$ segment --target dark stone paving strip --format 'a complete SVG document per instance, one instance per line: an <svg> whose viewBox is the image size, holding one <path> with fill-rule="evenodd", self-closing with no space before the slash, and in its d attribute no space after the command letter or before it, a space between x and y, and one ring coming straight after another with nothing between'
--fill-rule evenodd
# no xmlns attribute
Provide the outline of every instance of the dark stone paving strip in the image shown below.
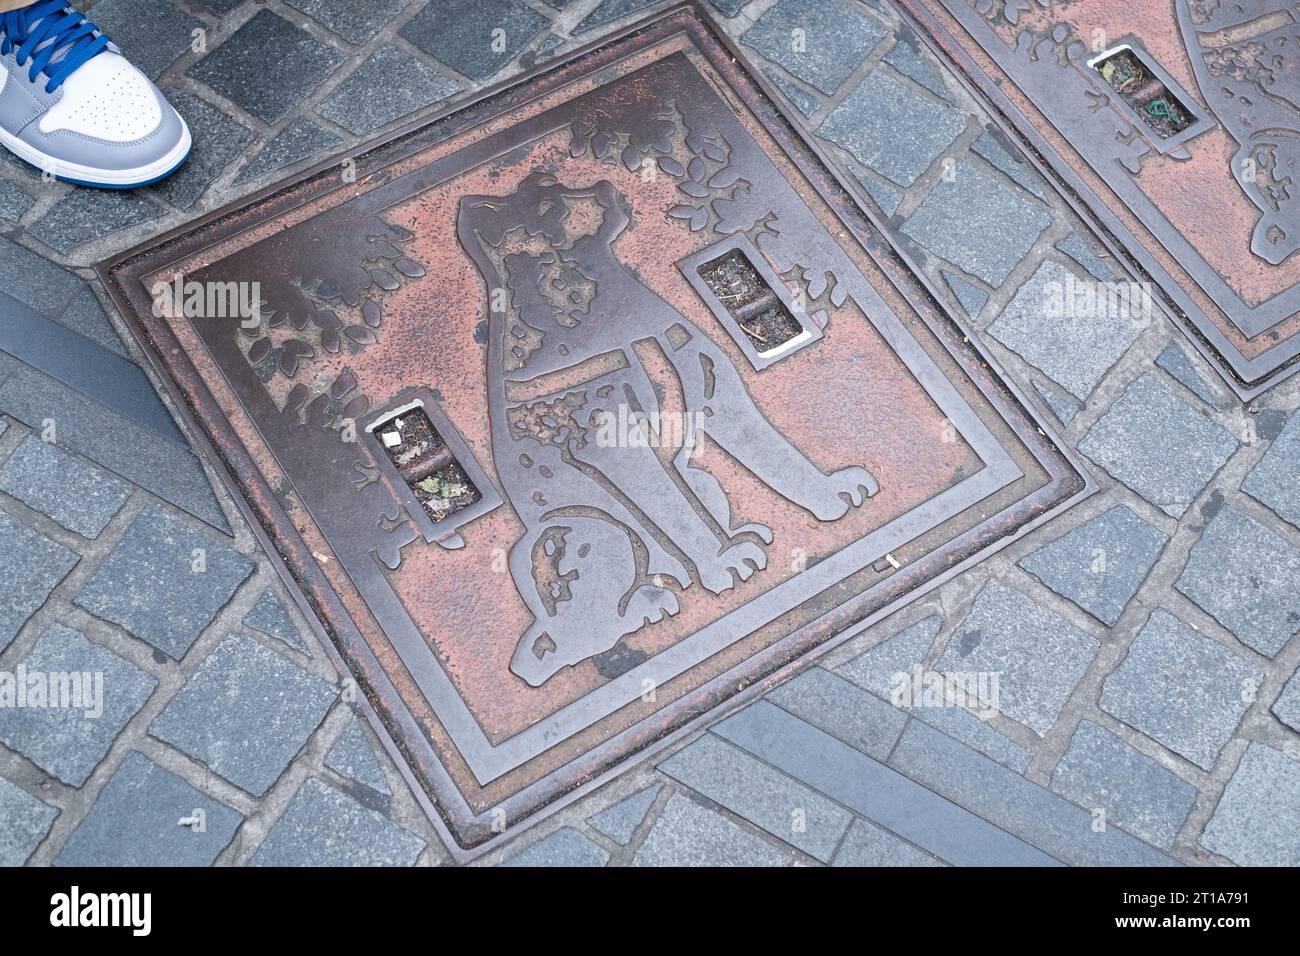
<svg viewBox="0 0 1300 956"><path fill-rule="evenodd" d="M910 722L889 764L954 801L1071 865L1156 866L1177 865L1175 860L1111 825L1096 833L1093 815L918 721Z"/></svg>
<svg viewBox="0 0 1300 956"><path fill-rule="evenodd" d="M720 722L712 729L719 735L847 807L956 865L983 865L1051 866L1060 864L1045 853L925 787L763 700Z"/></svg>
<svg viewBox="0 0 1300 956"><path fill-rule="evenodd" d="M76 390L116 413L150 429L161 437L184 447L186 442L142 370L131 361L102 347L97 343L30 309L0 291L0 311L6 318L0 325L0 349Z"/></svg>

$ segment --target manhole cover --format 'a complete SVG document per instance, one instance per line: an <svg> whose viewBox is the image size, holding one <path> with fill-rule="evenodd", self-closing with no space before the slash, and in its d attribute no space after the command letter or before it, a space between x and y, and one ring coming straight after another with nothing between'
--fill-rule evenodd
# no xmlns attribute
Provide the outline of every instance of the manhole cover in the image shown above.
<svg viewBox="0 0 1300 956"><path fill-rule="evenodd" d="M1252 397L1300 367L1300 130L1300 13L1294 0L1225 3L1197 0L902 0L903 4L1114 235L1127 253L1155 280L1190 324L1189 335L1243 398Z"/></svg>
<svg viewBox="0 0 1300 956"><path fill-rule="evenodd" d="M708 21L693 8L676 9L413 131L102 266L100 270L254 520L289 570L462 847L474 845L580 787L809 652L844 638L1087 492L1087 481L950 320ZM255 318L221 311L254 282L263 307Z"/></svg>

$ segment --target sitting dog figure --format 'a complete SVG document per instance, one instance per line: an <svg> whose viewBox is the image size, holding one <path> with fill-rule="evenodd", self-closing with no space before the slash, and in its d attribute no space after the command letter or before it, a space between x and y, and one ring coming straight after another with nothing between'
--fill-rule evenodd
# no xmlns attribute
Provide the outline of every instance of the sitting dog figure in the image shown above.
<svg viewBox="0 0 1300 956"><path fill-rule="evenodd" d="M835 521L879 489L875 478L862 467L848 467L825 476L762 415L728 356L705 333L647 287L615 257L613 242L631 221L613 184L603 180L586 187L566 188L553 175L533 172L508 196L464 196L458 210L458 238L486 282L488 308L487 395L494 460L504 491L527 530L508 555L509 572L536 621L520 639L510 669L536 687L560 669L610 649L625 635L678 610L677 597L663 586L669 578L685 589L694 581L718 594L765 567L770 528L755 524L732 529L728 499L714 476L688 463L698 435L685 439L668 469L655 451L656 436L645 422L658 420L659 399L633 344L655 342L679 378L689 422L703 422L711 439L774 490L824 521ZM627 426L618 443L597 440L610 415Z"/></svg>

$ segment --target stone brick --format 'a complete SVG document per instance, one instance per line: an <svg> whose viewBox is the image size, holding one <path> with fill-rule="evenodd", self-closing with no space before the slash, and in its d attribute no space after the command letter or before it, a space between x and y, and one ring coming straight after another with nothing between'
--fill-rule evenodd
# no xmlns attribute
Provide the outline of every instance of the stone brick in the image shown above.
<svg viewBox="0 0 1300 956"><path fill-rule="evenodd" d="M151 735L180 749L206 767L255 796L262 796L272 787L323 720L335 698L337 690L249 638L236 635L227 638L212 653L149 727Z"/></svg>
<svg viewBox="0 0 1300 956"><path fill-rule="evenodd" d="M308 779L297 792L250 861L250 865L279 867L322 866L413 866L425 846L424 840L396 825L377 812L366 808L341 792L314 779Z"/></svg>
<svg viewBox="0 0 1300 956"><path fill-rule="evenodd" d="M1200 841L1202 846L1243 866L1300 866L1300 764L1279 751L1258 743L1251 743L1228 785Z"/></svg>
<svg viewBox="0 0 1300 956"><path fill-rule="evenodd" d="M168 866L210 866L233 837L244 818L237 811L209 797L139 753L132 752L102 790L86 818L77 827L55 859L56 865L82 867ZM184 819L194 819L198 810L202 813L202 829L177 823Z"/></svg>
<svg viewBox="0 0 1300 956"><path fill-rule="evenodd" d="M167 0L98 0L89 12L89 16L100 30L108 35L132 64L154 80L179 57L190 51L194 30L204 28L205 24Z"/></svg>
<svg viewBox="0 0 1300 956"><path fill-rule="evenodd" d="M325 765L344 777L364 785L379 794L389 796L391 792L381 765L362 725L364 719L358 716L352 719L348 726L326 754Z"/></svg>
<svg viewBox="0 0 1300 956"><path fill-rule="evenodd" d="M743 42L827 95L831 95L853 72L866 55L889 34L886 28L855 5L838 0L782 0L769 9L742 38Z"/></svg>
<svg viewBox="0 0 1300 956"><path fill-rule="evenodd" d="M363 43L375 35L409 4L412 0L367 0L363 4L352 0L286 0L287 4L309 16L343 38L357 44Z"/></svg>
<svg viewBox="0 0 1300 956"><path fill-rule="evenodd" d="M1259 669L1163 610L1156 610L1135 638L1124 661L1106 678L1099 704L1102 709L1206 770L1212 769L1220 749L1230 739L1264 675Z"/></svg>
<svg viewBox="0 0 1300 956"><path fill-rule="evenodd" d="M833 865L839 867L932 867L945 865L938 858L915 847L889 832L861 819L855 819L834 858Z"/></svg>
<svg viewBox="0 0 1300 956"><path fill-rule="evenodd" d="M364 135L401 117L420 110L449 96L460 89L459 85L438 71L394 47L384 47L377 51L341 82L318 109L319 114L357 135Z"/></svg>
<svg viewBox="0 0 1300 956"><path fill-rule="evenodd" d="M902 731L906 718L905 714L881 700L863 691L848 680L819 667L810 667L801 674L767 694L768 699L798 717L874 757L882 759L889 753Z"/></svg>
<svg viewBox="0 0 1300 956"><path fill-rule="evenodd" d="M1284 428L1243 482L1242 489L1294 525L1300 528L1300 414L1292 414Z"/></svg>
<svg viewBox="0 0 1300 956"><path fill-rule="evenodd" d="M501 863L504 867L600 867L605 865L609 858L608 852L577 831L569 827L565 827L551 834L518 853L508 857Z"/></svg>
<svg viewBox="0 0 1300 956"><path fill-rule="evenodd" d="M982 588L968 617L957 627L935 669L944 673L999 673L997 710L1043 736L1050 729L1099 647L1099 642L1051 611L1037 605L1031 599L994 581Z"/></svg>
<svg viewBox="0 0 1300 956"><path fill-rule="evenodd" d="M427 5L401 28L400 35L416 46L474 80L483 80L493 75L515 58L539 32L549 25L549 20L519 0L437 0Z"/></svg>
<svg viewBox="0 0 1300 956"><path fill-rule="evenodd" d="M1300 628L1300 551L1272 530L1230 507L1225 507L1214 517L1191 552L1183 572L1174 586L1244 642L1260 653L1272 658Z"/></svg>
<svg viewBox="0 0 1300 956"><path fill-rule="evenodd" d="M1142 322L1104 309L1083 316L1061 315L1081 283L1059 263L1048 260L1018 289L1014 297L988 329L991 335L1030 364L1042 371L1080 400L1084 400L1142 332Z"/></svg>
<svg viewBox="0 0 1300 956"><path fill-rule="evenodd" d="M637 792L589 818L586 822L598 831L621 845L628 845L663 786L656 783Z"/></svg>
<svg viewBox="0 0 1300 956"><path fill-rule="evenodd" d="M318 41L305 31L270 11L263 9L189 70L189 76L206 84L244 110L269 124L273 124L295 109L316 90L345 59L342 53ZM269 81L269 70L274 70L274 82Z"/></svg>
<svg viewBox="0 0 1300 956"><path fill-rule="evenodd" d="M1052 789L1091 811L1104 810L1107 824L1114 824L1165 849L1170 848L1183 821L1194 805L1197 793L1196 788L1104 728L1089 721L1082 721L1074 734L1069 748L1054 771L1051 782Z"/></svg>
<svg viewBox="0 0 1300 956"><path fill-rule="evenodd" d="M130 497L131 489L126 483L86 461L77 458L32 434L27 437L0 469L0 489L48 516L63 527L89 538L97 537Z"/></svg>
<svg viewBox="0 0 1300 956"><path fill-rule="evenodd" d="M0 827L0 867L17 867L23 865L44 838L58 814L58 810L45 804L7 780L0 778L0 819L4 825Z"/></svg>
<svg viewBox="0 0 1300 956"><path fill-rule="evenodd" d="M705 808L686 796L677 793L671 797L635 855L632 865L657 867L726 866L788 866L793 860L793 851L784 851L754 835L721 815Z"/></svg>
<svg viewBox="0 0 1300 956"><path fill-rule="evenodd" d="M158 681L105 648L87 640L80 632L56 623L46 630L23 662L29 683L25 706L0 707L0 741L69 786L81 787L100 763L119 734L150 697ZM39 674L43 703L36 703L31 684ZM66 676L68 691L61 689Z"/></svg>
<svg viewBox="0 0 1300 956"><path fill-rule="evenodd" d="M228 546L205 535L180 518L152 505L141 514L74 600L78 606L125 629L179 661L254 569L251 561Z"/></svg>
<svg viewBox="0 0 1300 956"><path fill-rule="evenodd" d="M79 559L75 553L20 523L5 513L0 512L0 581L6 582L6 586L0 589L0 653L6 648L29 618L44 604L50 593L63 579Z"/></svg>
<svg viewBox="0 0 1300 956"><path fill-rule="evenodd" d="M164 199L181 210L188 210L198 201L209 187L254 139L251 131L216 107L183 90L169 91L168 98L187 123L193 138L193 145L189 159L180 170L153 188Z"/></svg>
<svg viewBox="0 0 1300 956"><path fill-rule="evenodd" d="M910 186L951 144L966 126L966 120L961 114L917 92L884 73L872 73L832 111L818 131L819 135L842 147L866 166L900 186Z"/></svg>
<svg viewBox="0 0 1300 956"><path fill-rule="evenodd" d="M1168 536L1142 519L1128 507L1120 505L1106 511L1021 560L1018 565L1033 574L1054 591L1069 599L1106 625L1114 625L1153 567L1168 540Z"/></svg>
<svg viewBox="0 0 1300 956"><path fill-rule="evenodd" d="M1230 433L1172 393L1149 372L1132 383L1081 441L1078 449L1124 484L1173 517L1180 517L1237 448L1237 441Z"/></svg>
<svg viewBox="0 0 1300 956"><path fill-rule="evenodd" d="M902 228L905 235L926 249L994 287L999 287L1028 252L1044 229L1051 223L1051 216L1038 201L964 162L958 162L952 181L940 180Z"/></svg>

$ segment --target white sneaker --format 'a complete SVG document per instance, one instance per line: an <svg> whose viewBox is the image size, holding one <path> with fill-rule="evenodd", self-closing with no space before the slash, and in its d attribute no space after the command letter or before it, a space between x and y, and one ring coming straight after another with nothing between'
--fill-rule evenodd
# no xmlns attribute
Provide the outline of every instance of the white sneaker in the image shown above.
<svg viewBox="0 0 1300 956"><path fill-rule="evenodd" d="M64 0L41 0L23 8L0 15L0 143L25 161L61 179L79 184L111 188L133 188L161 180L175 171L187 158L192 140L186 124L149 79L127 61L110 39Z"/></svg>

